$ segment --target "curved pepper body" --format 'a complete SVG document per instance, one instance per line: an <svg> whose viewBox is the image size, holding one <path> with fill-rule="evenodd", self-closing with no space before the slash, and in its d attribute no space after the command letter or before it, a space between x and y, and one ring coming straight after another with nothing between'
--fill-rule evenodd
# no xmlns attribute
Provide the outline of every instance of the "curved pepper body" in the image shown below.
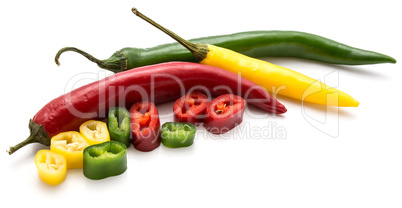
<svg viewBox="0 0 402 208"><path fill-rule="evenodd" d="M74 90L51 101L47 104L33 117L33 121L42 126L49 136L53 136L61 132L78 129L81 124L88 120L94 119L99 120L106 117L109 108L120 105L128 109L136 102L143 100L154 100L155 104L173 101L184 95L189 90L193 89L197 86L210 92L211 96L217 96L228 93L228 90L240 95L247 99L251 99L248 103L268 112L281 114L286 112L286 108L261 87L252 82L226 70L194 63L174 62L136 68L131 70L116 74L102 80L91 83ZM216 86L222 86L217 89ZM120 103L123 99L124 103Z"/></svg>
<svg viewBox="0 0 402 208"><path fill-rule="evenodd" d="M292 57L313 60L333 64L356 65L387 63L396 63L395 59L389 56L379 53L371 51L355 48L324 37L308 33L295 31L250 31L231 34L190 39L189 42L214 45L234 51L254 58L269 57ZM197 62L193 55L185 48L178 43L171 43L144 49L134 48L123 48L120 52L126 55L128 69L141 66L171 61L186 61ZM117 54L111 57L110 60L117 59Z"/></svg>
<svg viewBox="0 0 402 208"><path fill-rule="evenodd" d="M377 52L360 49L320 36L314 34L296 31L283 31L274 30L270 31L252 31L198 38L189 40L195 43L209 44L229 49L248 56L256 58L267 57L293 57L317 61L334 64L357 65L387 63L396 63L395 59L391 57ZM116 72L127 70L132 68L172 61L198 62L191 53L178 43L169 43L145 49L141 48L127 47L119 50L113 54L110 58L103 60L98 60L86 53L76 48L67 47L60 50L56 57L56 63L59 64L58 59L61 54L65 51L75 51L84 55L92 61L96 62L99 67Z"/></svg>
<svg viewBox="0 0 402 208"><path fill-rule="evenodd" d="M221 68L236 73L240 73L241 76L262 86L269 91L276 92L281 95L299 100L318 104L343 107L357 107L360 103L349 95L337 89L330 87L319 81L295 71L264 61L246 56L227 49L211 45L207 45L209 50L205 59L203 59L200 63ZM330 96L335 94L339 96Z"/></svg>
<svg viewBox="0 0 402 208"><path fill-rule="evenodd" d="M129 108L136 102L141 101L152 101L156 104L174 101L189 92L194 91L199 91L207 93L208 97L216 97L220 95L230 93L240 95L247 100L248 103L257 107L267 112L278 114L286 113L287 109L267 92L264 88L238 75L219 68L194 63L176 62L173 62L137 68L116 74L106 78L83 86L52 100L40 109L33 118L29 125L31 132L31 136L27 139L12 147L10 147L9 154L30 143L38 142L45 145L50 145L49 138L63 131L77 130L82 123L89 120L101 120L107 117L107 113L111 107L119 106Z"/></svg>

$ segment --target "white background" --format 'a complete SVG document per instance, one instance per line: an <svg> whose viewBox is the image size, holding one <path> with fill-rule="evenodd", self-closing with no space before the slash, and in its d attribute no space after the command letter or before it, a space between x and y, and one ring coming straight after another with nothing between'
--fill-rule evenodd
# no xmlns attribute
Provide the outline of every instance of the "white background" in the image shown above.
<svg viewBox="0 0 402 208"><path fill-rule="evenodd" d="M66 46L78 47L102 59L106 59L115 51L124 47L149 47L174 41L133 14L130 9L135 6L143 13L187 39L199 37L255 30L295 30L317 34L356 47L384 53L402 61L401 49L400 6L396 0L368 1L332 1L302 0L261 1L251 0L242 2L209 0L197 1L141 1L71 0L61 1L39 0L34 1L18 0L0 2L1 42L1 131L0 148L1 170L0 185L2 193L0 203L2 207L17 206L69 207L78 206L104 207L108 206L121 207L308 207L402 207L402 148L400 119L402 115L400 87L402 72L400 63L363 66L339 66L291 58L266 58L265 60L287 67L321 80L346 92L361 102L358 108L329 108L312 105L302 106L300 102L283 98L279 100L289 109L285 115L274 117L252 107L248 108L243 124L236 129L255 128L239 137L235 130L220 138L213 137L200 127L194 145L184 149L169 149L162 146L151 153L141 153L131 147L128 151L128 169L123 175L98 181L89 180L83 176L81 169L68 171L66 180L58 186L52 187L42 182L37 175L34 158L37 151L47 147L37 144L27 146L10 156L4 150L28 137L28 122L43 105L66 91L68 81L78 73L101 74L106 72L81 56L71 52L62 55L60 68L54 63L53 58L59 49ZM169 116L173 103L168 103L157 106L161 114ZM276 138L274 131L285 131L285 138ZM260 130L265 129L272 134L263 136ZM165 116L161 122L172 121L171 117Z"/></svg>

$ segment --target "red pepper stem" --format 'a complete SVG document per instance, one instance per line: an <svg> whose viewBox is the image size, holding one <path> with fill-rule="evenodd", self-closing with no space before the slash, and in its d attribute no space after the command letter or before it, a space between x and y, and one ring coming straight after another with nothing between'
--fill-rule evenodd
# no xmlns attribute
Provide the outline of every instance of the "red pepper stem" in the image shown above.
<svg viewBox="0 0 402 208"><path fill-rule="evenodd" d="M10 155L14 153L14 152L28 144L35 143L41 143L41 144L49 146L50 144L50 138L44 129L43 126L36 123L31 119L29 123L30 135L27 139L14 146L10 147L11 148L7 151L9 154Z"/></svg>

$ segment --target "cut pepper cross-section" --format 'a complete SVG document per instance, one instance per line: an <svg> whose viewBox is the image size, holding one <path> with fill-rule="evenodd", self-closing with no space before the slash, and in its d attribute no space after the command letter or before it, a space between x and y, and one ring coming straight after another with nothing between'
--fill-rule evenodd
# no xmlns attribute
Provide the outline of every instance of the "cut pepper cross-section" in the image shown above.
<svg viewBox="0 0 402 208"><path fill-rule="evenodd" d="M66 158L67 164L67 168L82 168L83 166L83 150L88 146L89 146L88 142L84 139L80 133L75 131L68 131L70 132L65 132L58 134L55 136L51 138L51 143L50 147L51 151L58 153L62 155Z"/></svg>
<svg viewBox="0 0 402 208"><path fill-rule="evenodd" d="M205 119L205 115L204 115L207 104L208 105L209 101L208 97L205 95L201 93L197 92L192 92L187 94L175 101L173 108L174 114L174 121L177 122L185 122L194 124L198 124L203 123L204 119Z"/></svg>
<svg viewBox="0 0 402 208"><path fill-rule="evenodd" d="M107 124L101 121L91 120L84 123L80 126L80 132L84 138L88 141L89 145L92 145L101 143L106 141L110 141L110 136L108 130Z"/></svg>
<svg viewBox="0 0 402 208"><path fill-rule="evenodd" d="M160 138L160 121L158 112L156 107L153 103L146 101L142 101L134 104L130 109L130 120L131 128L133 135L132 143L136 149L144 152L151 151L158 147L161 141Z"/></svg>
<svg viewBox="0 0 402 208"><path fill-rule="evenodd" d="M225 133L232 129L238 125L242 122L244 112L246 105L246 101L239 96L232 94L226 94L218 97L211 101L208 105L206 109L206 117L204 127L210 132L216 134L220 134Z"/></svg>
<svg viewBox="0 0 402 208"><path fill-rule="evenodd" d="M230 111L235 111L239 108L242 107L242 103L237 100L224 100L219 102L218 102L215 107L215 113L219 115L223 115L232 112Z"/></svg>
<svg viewBox="0 0 402 208"><path fill-rule="evenodd" d="M121 174L125 172L127 168L127 158L126 154L127 148L124 144L116 141L110 141L90 146L84 150L84 163L83 172L86 177L92 179L102 179L107 177L114 176Z"/></svg>
<svg viewBox="0 0 402 208"><path fill-rule="evenodd" d="M130 119L130 115L128 111L124 108L120 107L114 107L109 110L108 119L108 128L110 135L111 140L112 140L121 142L127 146L128 148L131 143L131 136Z"/></svg>
<svg viewBox="0 0 402 208"><path fill-rule="evenodd" d="M193 144L195 136L197 130L195 126L193 124L189 123L167 122L162 125L161 132L161 138L162 144L167 147L174 148L187 147Z"/></svg>
<svg viewBox="0 0 402 208"><path fill-rule="evenodd" d="M35 157L35 162L40 179L46 183L52 185L57 185L64 181L66 177L67 171L67 166L65 157L63 155L53 152L49 150L39 150Z"/></svg>

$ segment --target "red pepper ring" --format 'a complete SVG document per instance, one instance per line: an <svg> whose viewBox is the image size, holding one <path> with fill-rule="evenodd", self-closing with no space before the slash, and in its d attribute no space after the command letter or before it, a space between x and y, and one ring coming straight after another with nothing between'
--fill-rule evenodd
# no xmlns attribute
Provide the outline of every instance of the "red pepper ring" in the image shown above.
<svg viewBox="0 0 402 208"><path fill-rule="evenodd" d="M232 94L224 94L212 100L208 105L206 109L206 115L204 127L210 132L214 134L222 134L227 132L235 127L241 123L243 119L243 116L246 105L246 101L242 97Z"/></svg>
<svg viewBox="0 0 402 208"><path fill-rule="evenodd" d="M175 101L173 108L174 116L174 121L177 122L182 122L191 123L195 125L199 124L204 122L205 116L205 111L207 106L209 102L209 100L207 96L199 92L190 92Z"/></svg>
<svg viewBox="0 0 402 208"><path fill-rule="evenodd" d="M134 104L130 109L130 119L131 129L133 133L133 137L132 141L131 141L135 149L145 152L151 151L158 147L161 143L160 132L160 121L158 112L156 106L151 102L146 101L142 101Z"/></svg>

